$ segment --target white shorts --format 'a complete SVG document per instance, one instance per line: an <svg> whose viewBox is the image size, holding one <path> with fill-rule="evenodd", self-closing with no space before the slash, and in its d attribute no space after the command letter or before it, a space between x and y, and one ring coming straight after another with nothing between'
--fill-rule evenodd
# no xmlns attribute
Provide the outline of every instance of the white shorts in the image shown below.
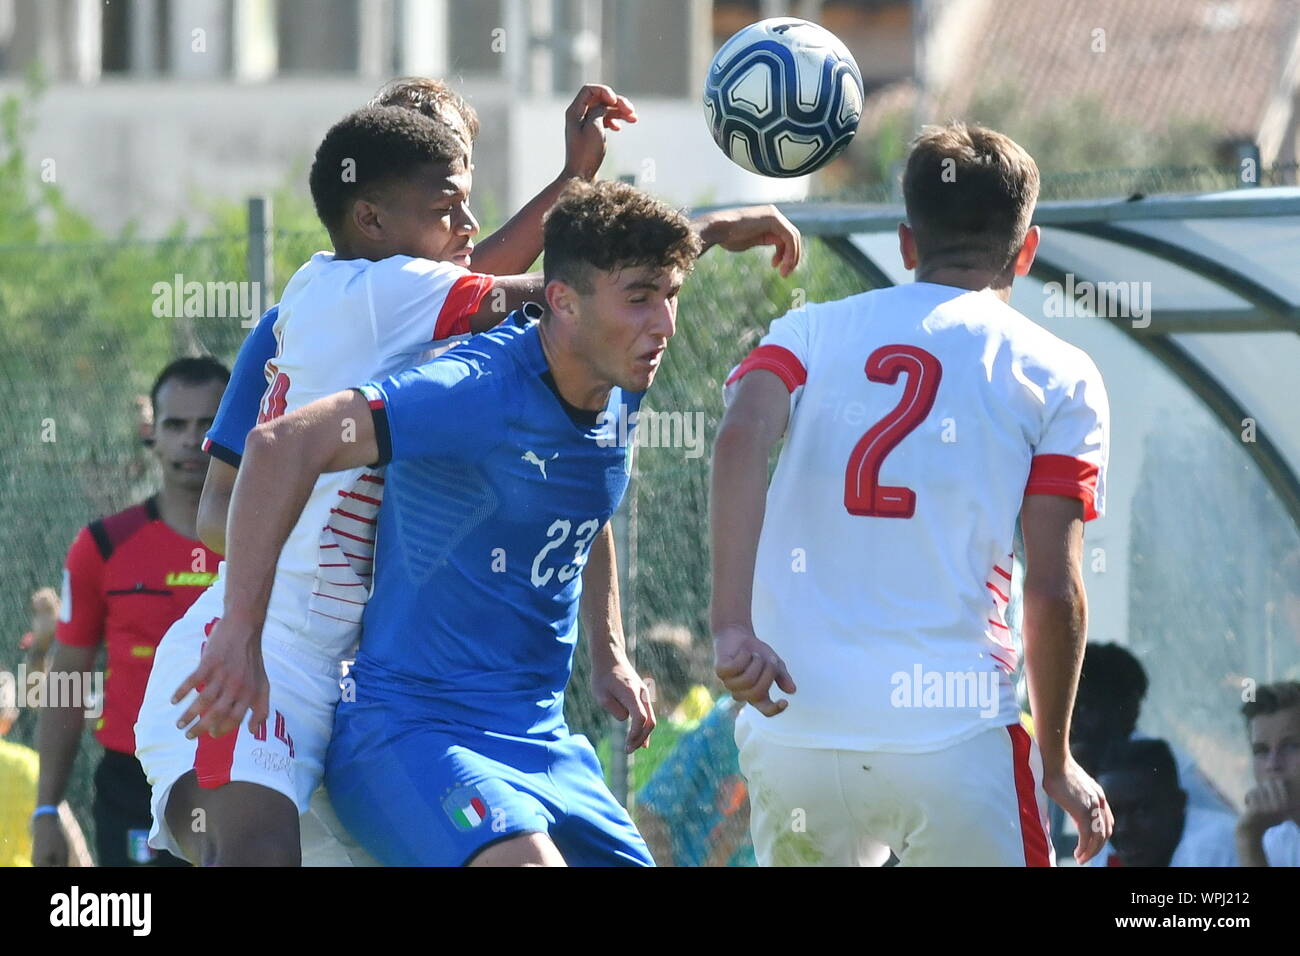
<svg viewBox="0 0 1300 956"><path fill-rule="evenodd" d="M176 723L195 695L174 705L169 702L174 691L198 666L207 630L215 616L205 612L199 601L173 625L159 644L135 730L137 754L152 789L149 846L186 857L167 824L165 810L172 786L186 773L196 770L199 786L213 788L235 780L259 784L289 797L301 814L306 812L323 775L323 765L340 691L340 662L304 647L303 641L267 622L262 637L264 663L270 687L268 719L265 726L250 732L245 719L238 729L220 738L187 739Z"/></svg>
<svg viewBox="0 0 1300 956"><path fill-rule="evenodd" d="M750 787L752 838L760 866L880 866L880 846L891 848L902 866L1053 866L1055 861L1050 842L1041 761L1036 745L1020 724L991 728L963 742L929 753L864 752L784 746L764 739L758 722L768 719L754 712L737 721L736 736L740 765Z"/></svg>

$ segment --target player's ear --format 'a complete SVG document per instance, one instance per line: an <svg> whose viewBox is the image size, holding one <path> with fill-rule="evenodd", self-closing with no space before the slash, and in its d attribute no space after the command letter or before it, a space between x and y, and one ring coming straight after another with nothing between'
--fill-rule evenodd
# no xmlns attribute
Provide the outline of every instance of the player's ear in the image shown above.
<svg viewBox="0 0 1300 956"><path fill-rule="evenodd" d="M900 222L898 229L899 244L900 254L905 268L910 271L916 269L918 262L914 235L908 224L904 222Z"/></svg>
<svg viewBox="0 0 1300 956"><path fill-rule="evenodd" d="M559 279L554 279L546 284L544 291L549 311L553 315L568 320L575 320L579 315L576 290L571 286Z"/></svg>
<svg viewBox="0 0 1300 956"><path fill-rule="evenodd" d="M379 241L383 239L384 233L380 210L377 205L365 199L358 198L352 202L350 217L354 226L361 235L367 239L374 241Z"/></svg>
<svg viewBox="0 0 1300 956"><path fill-rule="evenodd" d="M1024 276L1028 274L1034 260L1041 238L1041 228L1035 225L1028 229L1020 250L1017 254L1014 269L1015 275Z"/></svg>

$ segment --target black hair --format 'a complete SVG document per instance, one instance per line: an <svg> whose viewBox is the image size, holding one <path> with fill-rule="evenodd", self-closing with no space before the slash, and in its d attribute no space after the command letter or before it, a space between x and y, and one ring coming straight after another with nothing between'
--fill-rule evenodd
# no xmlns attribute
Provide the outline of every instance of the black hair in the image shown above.
<svg viewBox="0 0 1300 956"><path fill-rule="evenodd" d="M212 356L180 357L169 363L157 376L150 391L150 407L156 409L158 392L165 383L174 379L189 385L200 385L216 381L224 385L229 382L230 372L224 364Z"/></svg>
<svg viewBox="0 0 1300 956"><path fill-rule="evenodd" d="M1112 643L1086 645L1079 682L1081 686L1087 682L1090 692L1106 691L1107 695L1143 700L1148 690L1148 678L1141 664L1133 654L1122 646Z"/></svg>
<svg viewBox="0 0 1300 956"><path fill-rule="evenodd" d="M649 266L666 269L675 267L689 273L701 252L701 241L684 215L629 184L608 180L593 182L575 181L568 184L545 217L543 233L545 281L562 280L587 295L592 291L591 272L609 272L626 267Z"/></svg>
<svg viewBox="0 0 1300 956"><path fill-rule="evenodd" d="M318 218L333 236L346 219L351 203L358 198L372 198L391 182L407 177L426 164L450 164L465 157L466 146L446 125L413 110L395 106L375 106L360 109L343 118L328 131L317 150L309 175L309 185Z"/></svg>
<svg viewBox="0 0 1300 956"><path fill-rule="evenodd" d="M1138 772L1151 775L1158 784L1179 788L1177 765L1169 745L1162 739L1143 739L1118 742L1109 747L1101 763L1099 774L1119 772Z"/></svg>

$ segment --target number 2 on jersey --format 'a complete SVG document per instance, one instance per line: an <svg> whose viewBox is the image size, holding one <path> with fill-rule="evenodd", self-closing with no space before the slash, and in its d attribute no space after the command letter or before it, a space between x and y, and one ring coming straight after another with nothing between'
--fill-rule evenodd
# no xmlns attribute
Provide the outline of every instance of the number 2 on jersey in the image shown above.
<svg viewBox="0 0 1300 956"><path fill-rule="evenodd" d="M860 438L850 455L845 476L845 507L852 515L900 518L911 518L915 512L916 494L906 487L880 485L879 474L884 460L903 439L923 421L932 409L942 374L941 364L935 356L920 348L908 345L886 345L872 352L865 365L866 376L872 382L895 384L901 374L906 374L906 382L900 402Z"/></svg>

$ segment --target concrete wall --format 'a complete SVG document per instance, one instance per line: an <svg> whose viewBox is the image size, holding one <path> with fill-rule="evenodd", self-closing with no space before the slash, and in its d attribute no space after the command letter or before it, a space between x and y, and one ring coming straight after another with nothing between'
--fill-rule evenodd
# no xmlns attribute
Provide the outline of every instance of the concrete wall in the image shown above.
<svg viewBox="0 0 1300 956"><path fill-rule="evenodd" d="M35 128L28 141L29 162L36 171L44 158L54 159L58 183L74 208L89 215L96 224L111 234L133 220L143 236L158 235L183 218L194 234L205 230L201 201L216 197L238 200L294 182L307 200L306 172L316 147L328 128L345 113L366 103L377 84L357 79L316 78L254 86L204 81L151 83L105 81L93 87L62 85L51 87L37 104ZM481 90L466 84L465 91L480 108L485 132L476 159L476 189L505 201L507 174L503 111ZM0 84L0 95L16 90Z"/></svg>
<svg viewBox="0 0 1300 956"><path fill-rule="evenodd" d="M27 153L35 176L43 159L54 159L57 181L71 204L110 234L133 221L142 236L158 235L185 219L192 234L206 231L202 203L216 197L238 201L292 182L307 200L306 171L321 137L333 122L371 97L376 84L358 79L307 78L254 85L202 81L140 82L106 80L94 86L55 85L39 101ZM640 122L610 136L605 176L633 175L639 185L678 204L796 199L807 195L807 180L770 180L748 173L728 161L710 139L698 101L637 99ZM501 84L465 82L459 87L479 111L483 127L475 157L476 206L504 218L558 174L563 164L563 115L568 99L519 100L508 95ZM17 88L0 84L0 96Z"/></svg>

